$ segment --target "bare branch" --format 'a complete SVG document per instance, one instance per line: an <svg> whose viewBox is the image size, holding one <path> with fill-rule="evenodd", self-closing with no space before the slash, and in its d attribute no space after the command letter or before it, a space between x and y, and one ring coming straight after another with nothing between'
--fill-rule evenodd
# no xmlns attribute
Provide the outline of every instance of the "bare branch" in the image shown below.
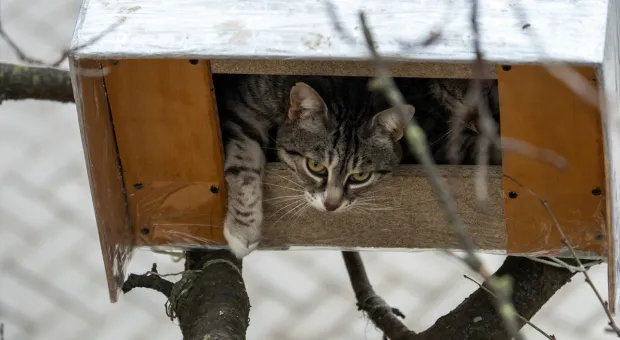
<svg viewBox="0 0 620 340"><path fill-rule="evenodd" d="M405 134L408 143L425 169L433 189L440 200L442 208L449 221L453 233L467 253L463 261L473 270L477 272L483 277L497 297L496 302L497 311L501 314L509 334L514 335L517 340L523 338L517 333L518 329L514 307L510 301L511 282L509 278L492 277L475 252L475 246L460 215L457 210L455 202L448 185L439 173L430 154L426 134L413 117L408 126ZM401 111L402 118L406 116L403 111L406 104L402 95L395 84L376 49L374 40L365 16L364 12L359 12L360 20L368 48L377 66L377 77L372 80L370 85L372 90L381 92L392 106Z"/></svg>
<svg viewBox="0 0 620 340"><path fill-rule="evenodd" d="M0 63L0 104L4 100L23 100L27 99L48 100L66 103L74 101L74 97L69 72L61 69L26 66L11 64Z"/></svg>
<svg viewBox="0 0 620 340"><path fill-rule="evenodd" d="M163 294L168 298L170 297L173 287L173 283L167 280L162 278L157 274L156 270L156 266L157 265L153 264L153 269L149 272L145 274L140 275L134 274L130 274L127 279L124 283L122 287L122 292L126 294L135 288L146 288L155 290Z"/></svg>
<svg viewBox="0 0 620 340"><path fill-rule="evenodd" d="M168 316L178 318L180 326L184 339L215 339L238 340L245 339L249 320L250 304L241 272L243 264L227 250L194 250L186 252L185 274L174 286L168 305Z"/></svg>
<svg viewBox="0 0 620 340"><path fill-rule="evenodd" d="M343 251L342 254L354 292L356 297L358 309L364 311L373 324L383 332L386 337L392 340L401 339L406 339L416 334L407 328L397 317L405 317L398 309L390 307L381 297L376 294L369 280L362 260L358 252Z"/></svg>
<svg viewBox="0 0 620 340"><path fill-rule="evenodd" d="M554 335L550 335L545 332L537 326L524 317L517 313L517 317L523 322L527 324L536 330L548 339L552 340L556 340L556 337ZM466 275L463 277L475 283L481 289L482 289L488 293L495 298L496 298L495 294L487 288L485 286L474 279Z"/></svg>
<svg viewBox="0 0 620 340"><path fill-rule="evenodd" d="M59 58L52 62L47 62L28 56L10 37L3 28L1 17L0 20L0 38L4 39L19 59L21 61L28 64L53 67L57 67L72 53L78 50L91 45L115 29L125 21L127 17L123 17L90 40L83 44L74 48L64 50L59 57Z"/></svg>
<svg viewBox="0 0 620 340"><path fill-rule="evenodd" d="M514 339L502 325L504 323L503 318L494 311L495 299L480 287L451 312L437 320L435 324L425 331L418 334L413 340L461 339L474 340L509 340ZM576 274L565 269L546 265L521 257L508 256L502 265L492 276L497 277L511 276L514 281L514 286L511 296L515 309L515 313L528 320L532 318L548 300ZM525 324L522 319L518 319L518 330ZM492 290L486 283L487 289Z"/></svg>

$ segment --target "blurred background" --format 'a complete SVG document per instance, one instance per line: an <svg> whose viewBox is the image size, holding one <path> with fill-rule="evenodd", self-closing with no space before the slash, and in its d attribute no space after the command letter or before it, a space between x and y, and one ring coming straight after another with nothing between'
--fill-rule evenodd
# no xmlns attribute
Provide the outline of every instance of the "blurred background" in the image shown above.
<svg viewBox="0 0 620 340"><path fill-rule="evenodd" d="M0 323L4 324L4 340L65 339L72 340L137 339L182 339L178 326L165 316L165 299L161 294L144 289L134 290L114 305L109 302L102 260L86 172L75 105L33 101L11 102L0 104ZM356 308L354 296L339 251L256 252L245 260L243 273L252 305L247 339L381 339L381 335ZM420 331L432 325L437 318L453 309L478 287L461 276L469 273L464 266L443 254L434 252L403 253L365 252L362 256L377 292L406 315L405 323L414 330ZM0 4L0 16L6 31L30 57L54 61L70 43L81 0L3 0ZM603 331L606 324L604 312L581 276L575 276L574 280L557 293L531 321L560 340L613 339ZM182 262L174 263L170 257L140 250L135 255L128 272L144 273L156 261L162 274L181 271ZM593 280L606 299L606 264L592 268ZM4 41L0 41L0 62L19 62ZM485 255L484 259L493 270L501 265L503 256ZM524 331L528 339L545 339L526 325Z"/></svg>

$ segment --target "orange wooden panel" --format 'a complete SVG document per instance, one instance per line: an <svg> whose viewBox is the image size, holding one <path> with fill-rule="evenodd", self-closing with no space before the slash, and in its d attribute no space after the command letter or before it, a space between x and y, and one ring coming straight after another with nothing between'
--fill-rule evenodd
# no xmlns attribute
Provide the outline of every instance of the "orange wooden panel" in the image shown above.
<svg viewBox="0 0 620 340"><path fill-rule="evenodd" d="M79 95L76 99L78 107L78 115L91 192L102 251L111 302L117 302L118 293L124 281L125 267L130 258L134 241L132 228L128 217L126 199L116 149L113 127L105 93L105 86L103 72L99 77L95 73L101 70L101 64L95 61L78 61L76 83Z"/></svg>
<svg viewBox="0 0 620 340"><path fill-rule="evenodd" d="M506 70L498 69L498 73L502 136L510 137L530 143L535 146L556 152L567 160L567 168L560 170L551 165L511 152L504 152L503 159L505 210L508 243L507 247L508 253L554 253L564 247L550 216L532 192L548 202L571 243L576 249L604 253L606 226L606 186L600 112L584 102L565 85L539 66L514 66ZM577 67L578 73L594 81L595 69ZM522 187L512 180L518 181Z"/></svg>
<svg viewBox="0 0 620 340"><path fill-rule="evenodd" d="M109 98L128 199L130 213L138 245L225 243L222 231L226 205L226 193L223 174L223 152L220 135L220 128L209 62L183 59L175 60L143 60L111 61L111 71L106 75L107 91Z"/></svg>

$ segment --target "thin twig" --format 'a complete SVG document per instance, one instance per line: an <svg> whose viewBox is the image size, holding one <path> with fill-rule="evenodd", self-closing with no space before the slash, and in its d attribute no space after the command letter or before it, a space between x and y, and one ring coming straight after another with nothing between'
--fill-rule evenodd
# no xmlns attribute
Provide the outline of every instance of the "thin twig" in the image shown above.
<svg viewBox="0 0 620 340"><path fill-rule="evenodd" d="M528 256L527 258L533 261L541 263L559 268L564 268L570 271L572 273L579 272L583 271L580 268L573 266L558 258L553 256L547 256L551 260L546 260L542 258L538 258L533 256ZM586 263L584 263L584 267L587 268L597 265L603 262L602 260L597 261L593 261Z"/></svg>
<svg viewBox="0 0 620 340"><path fill-rule="evenodd" d="M527 256L527 258L533 261L541 263L546 265L553 266L559 268L564 268L568 270L572 273L581 271L581 269L570 265L554 257L549 258L553 260L546 260L542 258L538 258L534 256Z"/></svg>
<svg viewBox="0 0 620 340"><path fill-rule="evenodd" d="M398 309L390 307L381 297L376 294L368 278L364 264L358 252L343 251L342 254L345 264L357 302L358 309L364 311L368 317L378 329L382 331L386 337L393 340L398 339L404 339L416 333L410 330L400 321L398 317L404 318L405 316Z"/></svg>
<svg viewBox="0 0 620 340"><path fill-rule="evenodd" d="M567 164L566 159L558 154L550 150L537 147L529 143L509 137L501 137L501 147L504 152L514 152L531 158L543 162L548 163L561 170L565 169Z"/></svg>
<svg viewBox="0 0 620 340"><path fill-rule="evenodd" d="M441 202L441 206L450 223L452 232L466 252L466 256L462 259L471 269L477 272L483 277L497 297L495 301L497 310L503 320L509 335L519 339L524 338L517 332L518 328L515 309L510 299L512 289L510 279L505 277L501 278L492 277L475 252L475 246L465 224L456 207L456 203L448 185L439 173L430 154L428 143L425 133L413 117L408 123L405 135L408 143L427 173L429 181ZM394 81L376 49L374 40L365 16L364 12L360 11L359 16L367 46L376 64L377 74L370 84L371 89L382 93L393 107L400 111L402 117L405 117L404 108L406 104L402 94L398 89Z"/></svg>
<svg viewBox="0 0 620 340"><path fill-rule="evenodd" d="M346 29L337 11L337 7L332 0L325 1L326 11L335 31L339 34L340 38L346 43L353 46L359 43L358 39ZM428 35L418 42L410 42L402 40L395 41L400 45L401 49L405 50L420 46L428 46L434 43L441 38L442 35L441 28L445 22L449 19L452 14L452 11L447 10L444 17L436 27L430 30Z"/></svg>
<svg viewBox="0 0 620 340"><path fill-rule="evenodd" d="M595 108L599 108L599 98L597 89L583 76L571 67L561 62L556 61L550 62L546 51L539 37L535 32L536 26L529 26L524 32L529 35L539 55L543 66L552 76L561 81L566 85L585 102ZM527 14L517 1L511 8L514 12L517 19L524 23L528 22Z"/></svg>
<svg viewBox="0 0 620 340"><path fill-rule="evenodd" d="M52 67L57 67L72 53L76 52L76 51L89 46L93 44L125 22L126 17L122 17L116 22L109 26L109 27L86 42L73 48L64 50L61 54L58 59L50 63L29 56L11 39L2 26L2 20L0 17L0 37L5 40L16 55L20 61L28 64Z"/></svg>
<svg viewBox="0 0 620 340"><path fill-rule="evenodd" d="M518 313L516 313L517 318L518 318L523 322L527 324L536 330L548 339L552 340L556 340L556 337L554 335L550 335L545 332L533 323ZM482 289L492 296L492 297L496 298L495 294L490 290L482 284L467 275L463 275L464 277L465 278L475 283L478 287Z"/></svg>
<svg viewBox="0 0 620 340"><path fill-rule="evenodd" d="M135 288L147 288L155 290L163 294L169 298L172 292L172 289L174 285L173 283L165 279L161 278L157 271L156 264L154 264L150 271L145 274L140 275L134 274L130 274L126 281L124 283L122 287L122 292L127 293Z"/></svg>
<svg viewBox="0 0 620 340"><path fill-rule="evenodd" d="M584 265L573 247L570 243L556 216L550 206L547 200L542 198L535 192L510 176L504 175L507 178L511 180L521 188L527 191L537 199L545 209L561 237L561 241L568 249L577 264L577 267L584 276L586 281L593 291L603 308L609 321L609 326L611 327L618 337L620 337L620 329L617 325L613 317L609 308L608 302L603 299L601 294L595 286L588 273Z"/></svg>
<svg viewBox="0 0 620 340"><path fill-rule="evenodd" d="M478 92L477 101L478 117L480 124L481 135L478 141L478 151L476 156L478 168L475 178L476 183L475 187L476 197L478 202L482 203L484 207L488 206L488 187L487 180L488 174L489 150L492 144L499 147L498 138L496 135L497 128L486 102L483 98L482 93L482 80L484 78L484 56L482 52L481 46L478 17L478 0L471 0L472 5L471 10L470 23L472 28L475 57L473 72L474 76L472 81L474 86L471 90Z"/></svg>
<svg viewBox="0 0 620 340"><path fill-rule="evenodd" d="M609 320L609 325L615 332L620 338L620 329L615 322L611 313L609 309L608 303L603 299L600 293L594 284L575 250L569 242L564 232L551 208L546 200L540 200L542 204L551 218L558 232L560 233L563 244L567 247L577 263L578 267L584 276L585 280L592 289L603 308Z"/></svg>
<svg viewBox="0 0 620 340"><path fill-rule="evenodd" d="M349 32L346 29L343 24L337 11L336 6L333 2L328 0L329 1L325 1L326 10L327 14L331 21L335 31L337 32L344 41L350 45L354 45L358 43L357 39Z"/></svg>

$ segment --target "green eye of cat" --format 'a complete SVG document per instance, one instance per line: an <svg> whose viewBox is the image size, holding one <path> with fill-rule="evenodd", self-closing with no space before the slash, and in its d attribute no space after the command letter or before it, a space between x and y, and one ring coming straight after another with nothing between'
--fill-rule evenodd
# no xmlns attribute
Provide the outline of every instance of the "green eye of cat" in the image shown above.
<svg viewBox="0 0 620 340"><path fill-rule="evenodd" d="M367 181L371 176L371 172L358 172L360 173L355 173L349 176L349 182L356 184L362 183Z"/></svg>
<svg viewBox="0 0 620 340"><path fill-rule="evenodd" d="M327 171L326 167L322 164L313 160L307 158L306 165L310 172L311 172L317 175L324 175L328 172Z"/></svg>

